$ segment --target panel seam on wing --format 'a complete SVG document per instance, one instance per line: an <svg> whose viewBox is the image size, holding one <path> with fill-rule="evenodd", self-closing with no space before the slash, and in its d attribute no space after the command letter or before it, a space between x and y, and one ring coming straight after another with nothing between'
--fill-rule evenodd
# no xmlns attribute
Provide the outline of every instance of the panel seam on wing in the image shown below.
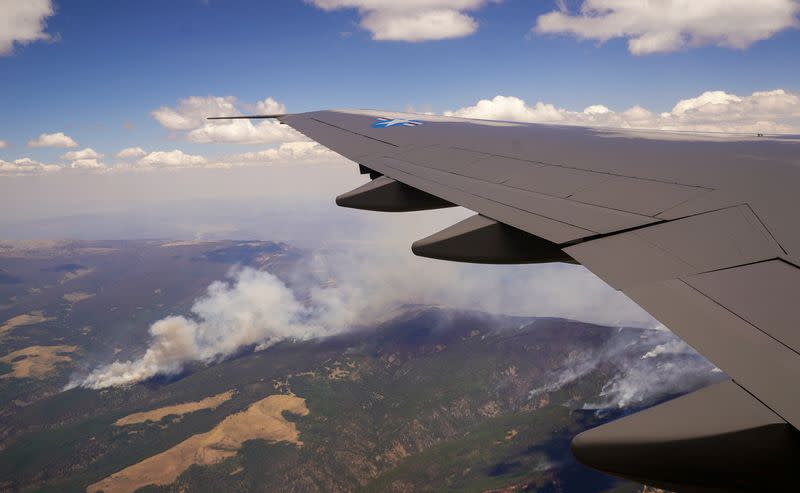
<svg viewBox="0 0 800 493"><path fill-rule="evenodd" d="M594 233L599 234L597 231L591 230L583 226L581 226L540 214L524 209L522 209L513 205L467 191L462 188L430 178L425 179L437 184L437 185L459 191L460 192L507 207L512 208L526 214L530 214L536 216L549 220ZM400 161L413 166L421 166L414 163L403 161L395 157L385 156L383 157ZM409 174L401 170L385 165L394 171ZM549 198L565 200L559 197L555 197L543 194L539 194ZM432 168L428 168L429 170L452 174L448 172ZM527 190L521 189L519 190L534 194L538 193Z"/></svg>
<svg viewBox="0 0 800 493"><path fill-rule="evenodd" d="M762 329L742 316L733 311L699 289L690 284L685 278L678 278L677 280L685 285L705 298L726 311L735 317L754 328L787 349L800 356L800 352L791 347L766 331ZM782 415L778 414L784 419Z"/></svg>
<svg viewBox="0 0 800 493"><path fill-rule="evenodd" d="M493 153L462 147L456 146L450 146L453 148L473 152L479 152L491 156L533 163L591 173L608 175L614 177L627 178L640 180L671 185L676 185L701 189L708 191L713 191L716 189L701 185L689 184L673 181L664 180L621 174L608 171L600 171L562 164L536 160L527 159L523 159L519 157Z"/></svg>

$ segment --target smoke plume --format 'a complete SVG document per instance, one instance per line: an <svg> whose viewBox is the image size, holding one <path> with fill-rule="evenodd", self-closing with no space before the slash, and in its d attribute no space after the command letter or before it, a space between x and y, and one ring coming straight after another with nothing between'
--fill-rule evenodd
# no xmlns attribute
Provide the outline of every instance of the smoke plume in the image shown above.
<svg viewBox="0 0 800 493"><path fill-rule="evenodd" d="M726 378L723 373L671 332L661 329L633 335L620 331L602 347L589 351L572 353L546 378L545 383L530 392L531 397L558 390L593 373L602 374L611 369L610 376L603 386L597 401L583 403L579 406L585 409L627 408L633 406L646 406L666 397L684 394Z"/></svg>
<svg viewBox="0 0 800 493"><path fill-rule="evenodd" d="M480 266L437 261L415 257L409 250L409 242L456 221L464 212L455 211L441 215L418 215L408 218L395 216L377 221L366 221L360 230L320 246L298 265L287 284L268 272L245 268L232 271L229 280L211 283L204 296L197 300L188 315L167 317L151 325L149 346L137 360L117 361L99 367L73 384L93 388L130 385L156 376L179 374L190 362L211 363L224 359L250 344L260 349L286 339L309 339L338 333L386 319L399 306L409 303L433 304L505 314L562 317L613 325L655 326L655 322L643 311L620 293L610 288L582 267L561 264L534 266Z"/></svg>
<svg viewBox="0 0 800 493"><path fill-rule="evenodd" d="M230 355L243 346L255 344L265 347L275 342L289 337L303 339L327 334L329 330L319 323L322 313L315 313L298 301L290 289L270 273L247 268L234 272L232 283L216 282L208 287L206 295L196 301L191 310L191 316L170 316L153 323L149 330L151 340L148 348L139 359L112 363L95 369L79 385L95 389L132 384L159 375L169 375L179 373L189 361L212 362Z"/></svg>

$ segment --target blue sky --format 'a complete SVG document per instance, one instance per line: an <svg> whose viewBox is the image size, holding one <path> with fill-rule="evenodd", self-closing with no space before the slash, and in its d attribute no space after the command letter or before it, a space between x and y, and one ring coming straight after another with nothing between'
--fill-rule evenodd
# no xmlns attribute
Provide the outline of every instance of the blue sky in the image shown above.
<svg viewBox="0 0 800 493"><path fill-rule="evenodd" d="M55 14L44 18L51 40L14 44L13 52L0 58L0 106L4 117L0 122L0 139L10 144L0 151L0 159L8 161L26 157L43 162L61 163L62 148L28 148L25 143L42 133L63 132L79 143L78 149L90 147L108 158L124 147L140 146L148 151L180 149L191 154L221 154L259 148L257 144L197 144L158 124L150 112L162 106L172 107L187 96L235 96L240 103L253 103L271 96L292 112L337 107L364 107L401 110L408 107L437 112L463 108L498 95L515 96L530 104L540 101L576 112L597 103L619 112L638 104L656 113L670 111L677 102L715 89L740 96L780 88L794 93L800 90L800 29L784 28L738 48L727 47L725 39L699 42L664 52L640 55L630 53L629 37L580 40L574 33L546 34L531 31L541 15L559 10L559 1L417 0L421 5L473 5L457 12L469 16L477 25L472 34L422 42L380 41L361 23L377 0L185 0L157 1L55 0ZM566 2L569 15L576 16L582 2Z"/></svg>

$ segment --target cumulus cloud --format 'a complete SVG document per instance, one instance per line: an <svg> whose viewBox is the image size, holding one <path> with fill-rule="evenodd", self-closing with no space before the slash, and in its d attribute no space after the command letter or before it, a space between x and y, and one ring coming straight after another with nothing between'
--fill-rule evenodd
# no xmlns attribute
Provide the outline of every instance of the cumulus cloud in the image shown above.
<svg viewBox="0 0 800 493"><path fill-rule="evenodd" d="M54 9L51 0L0 0L0 56L8 55L12 53L15 45L25 45L36 41L53 39L50 35L45 32L46 19L54 14Z"/></svg>
<svg viewBox="0 0 800 493"><path fill-rule="evenodd" d="M285 142L275 147L251 152L211 157L195 154L190 154L178 149L167 151L157 151L149 152L140 147L126 148L117 153L117 157L124 160L111 167L102 162L103 154L91 148L87 148L62 154L61 158L70 162L64 168L101 171L113 170L119 172L148 169L187 168L229 168L279 165L284 166L313 165L347 165L351 162L316 142L306 140L302 141ZM33 173L39 171L47 171L52 168L24 166L24 170L11 163L5 163L5 167L0 172L20 172Z"/></svg>
<svg viewBox="0 0 800 493"><path fill-rule="evenodd" d="M69 167L73 169L90 170L98 170L106 168L105 164L99 161L104 155L91 148L86 148L76 151L71 151L66 153L61 156L62 159L70 161Z"/></svg>
<svg viewBox="0 0 800 493"><path fill-rule="evenodd" d="M140 158L146 155L148 153L140 147L130 147L121 150L115 155L121 159L131 159Z"/></svg>
<svg viewBox="0 0 800 493"><path fill-rule="evenodd" d="M349 161L318 143L311 141L284 142L277 147L253 152L237 154L223 158L217 165L218 167L269 164L286 164L290 165L331 163L344 164L349 163Z"/></svg>
<svg viewBox="0 0 800 493"><path fill-rule="evenodd" d="M52 133L53 134L41 133L36 139L32 139L27 142L28 147L36 148L47 147L63 147L67 148L78 147L77 142L62 132Z"/></svg>
<svg viewBox="0 0 800 493"><path fill-rule="evenodd" d="M87 148L77 151L71 151L66 153L61 156L62 159L74 161L74 160L97 159L102 158L103 155L91 148Z"/></svg>
<svg viewBox="0 0 800 493"><path fill-rule="evenodd" d="M800 10L800 3L796 0L764 0L756 2L749 0L661 0L657 1L637 0L584 0L578 13L570 13L565 2L559 1L559 10L539 16L533 30L540 34L569 34L581 39L597 40L603 42L615 38L627 38L629 51L637 55L670 52L689 47L713 45L731 48L743 49L755 42L766 39L783 30L798 26L797 14Z"/></svg>
<svg viewBox="0 0 800 493"><path fill-rule="evenodd" d="M236 98L231 96L225 97L216 97L212 96L206 97L193 96L188 98L180 100L176 107L162 107L153 111L152 116L163 126L171 130L192 130L204 124L207 117L212 116L235 116L241 114L234 105Z"/></svg>
<svg viewBox="0 0 800 493"><path fill-rule="evenodd" d="M473 34L478 29L478 22L465 12L477 10L494 0L409 0L401 2L389 0L307 0L307 2L327 11L342 9L357 9L361 16L360 26L370 32L374 40L415 42L464 37Z"/></svg>
<svg viewBox="0 0 800 493"><path fill-rule="evenodd" d="M178 149L170 151L159 151L151 152L140 159L137 163L138 166L167 168L170 167L189 167L206 165L208 161L205 157L198 155L187 154Z"/></svg>
<svg viewBox="0 0 800 493"><path fill-rule="evenodd" d="M106 169L106 165L95 158L87 158L85 159L77 159L72 161L69 166L73 169L92 170L97 170Z"/></svg>
<svg viewBox="0 0 800 493"><path fill-rule="evenodd" d="M0 160L0 174L11 175L18 175L39 173L57 171L63 168L58 165L40 163L29 158L22 158L11 162Z"/></svg>
<svg viewBox="0 0 800 493"><path fill-rule="evenodd" d="M206 120L212 116L237 116L243 114L234 96L223 97L211 96L205 97L193 96L179 101L175 107L164 106L153 111L152 116L163 126L190 141L201 143L243 143L247 144L270 143L303 140L303 136L289 127L273 120ZM253 105L242 105L256 112L265 114L286 113L286 107L272 98L268 98Z"/></svg>
<svg viewBox="0 0 800 493"><path fill-rule="evenodd" d="M7 141L3 140L0 140L0 149L4 149L9 147L10 145Z"/></svg>
<svg viewBox="0 0 800 493"><path fill-rule="evenodd" d="M471 106L445 112L446 116L513 121L555 123L625 128L642 128L672 130L687 130L717 132L786 133L800 132L800 93L778 89L767 91L759 91L747 96L740 96L722 91L707 91L697 97L679 100L669 112L657 113L638 105L619 112L600 104L591 105L581 111L559 108L552 104L541 102L529 104L519 97L499 95L491 99L482 100Z"/></svg>

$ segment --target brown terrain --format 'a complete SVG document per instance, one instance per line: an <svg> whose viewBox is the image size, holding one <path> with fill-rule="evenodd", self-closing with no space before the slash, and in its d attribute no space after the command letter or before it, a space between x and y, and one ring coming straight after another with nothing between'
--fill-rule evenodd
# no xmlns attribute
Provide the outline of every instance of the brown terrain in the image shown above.
<svg viewBox="0 0 800 493"><path fill-rule="evenodd" d="M244 442L248 440L261 439L276 442L287 442L302 446L296 426L283 416L284 411L305 417L309 412L304 399L293 395L271 395L250 405L246 410L227 417L210 431L192 436L175 446L163 452L124 469L88 487L86 492L93 493L97 492L114 493L131 492L148 485L167 485L172 483L192 465L213 465L236 455Z"/></svg>
<svg viewBox="0 0 800 493"><path fill-rule="evenodd" d="M33 378L40 379L52 374L55 370L57 364L71 362L72 358L64 353L73 353L79 349L75 346L60 345L62 346L33 346L12 352L0 359L0 361L13 365L10 373L3 374L0 378Z"/></svg>
<svg viewBox="0 0 800 493"><path fill-rule="evenodd" d="M80 291L73 292L67 293L62 296L64 300L71 303L75 303L89 299L95 296L94 294Z"/></svg>
<svg viewBox="0 0 800 493"><path fill-rule="evenodd" d="M194 402L190 402L158 408L150 411L134 413L120 419L115 422L115 426L126 426L150 421L157 422L166 416L173 415L182 416L186 414L205 409L214 409L225 402L229 401L234 395L234 391L228 391Z"/></svg>
<svg viewBox="0 0 800 493"><path fill-rule="evenodd" d="M53 320L55 319L51 318L45 317L42 311L34 311L29 313L16 316L8 320L0 326L0 336L1 336L13 330L18 327L42 323Z"/></svg>

